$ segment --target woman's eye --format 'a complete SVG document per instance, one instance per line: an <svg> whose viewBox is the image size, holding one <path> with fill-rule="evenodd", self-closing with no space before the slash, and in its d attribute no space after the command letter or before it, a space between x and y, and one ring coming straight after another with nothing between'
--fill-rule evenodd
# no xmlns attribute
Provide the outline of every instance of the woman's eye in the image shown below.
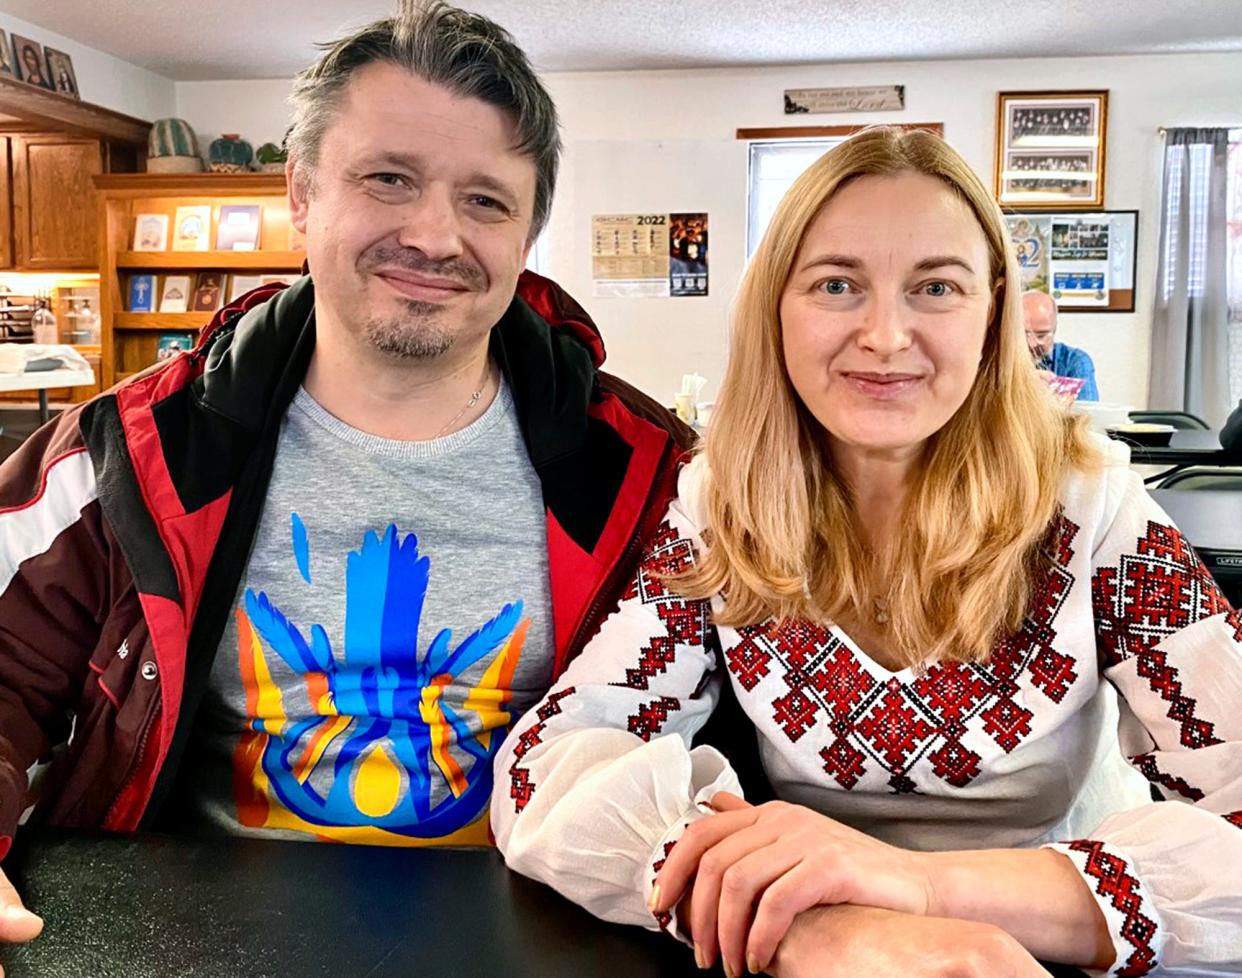
<svg viewBox="0 0 1242 978"><path fill-rule="evenodd" d="M933 297L942 297L950 295L956 288L950 283L941 281L927 283L923 288L924 293Z"/></svg>
<svg viewBox="0 0 1242 978"><path fill-rule="evenodd" d="M827 294L837 296L847 294L850 288L849 282L841 278L832 278L823 282L821 286L822 290Z"/></svg>

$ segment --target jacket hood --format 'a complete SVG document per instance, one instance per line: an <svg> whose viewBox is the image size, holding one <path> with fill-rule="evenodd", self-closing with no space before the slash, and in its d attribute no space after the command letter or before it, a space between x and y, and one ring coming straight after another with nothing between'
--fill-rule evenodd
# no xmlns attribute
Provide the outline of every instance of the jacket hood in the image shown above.
<svg viewBox="0 0 1242 978"><path fill-rule="evenodd" d="M566 328L590 351L593 364L597 370L605 362L606 353L601 334L588 313L563 289L553 281L526 269L519 278L516 294L551 326Z"/></svg>

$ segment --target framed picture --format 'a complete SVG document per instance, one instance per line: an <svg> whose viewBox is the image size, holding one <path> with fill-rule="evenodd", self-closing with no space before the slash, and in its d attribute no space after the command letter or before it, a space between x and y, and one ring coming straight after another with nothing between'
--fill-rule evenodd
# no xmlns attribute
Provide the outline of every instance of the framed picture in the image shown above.
<svg viewBox="0 0 1242 978"><path fill-rule="evenodd" d="M997 137L994 192L999 203L1007 209L1098 209L1104 206L1108 91L1003 92L998 94Z"/></svg>
<svg viewBox="0 0 1242 978"><path fill-rule="evenodd" d="M45 46L46 63L48 71L49 80L54 91L65 96L80 99L80 94L75 74L70 56L64 52Z"/></svg>
<svg viewBox="0 0 1242 978"><path fill-rule="evenodd" d="M52 89L41 45L35 41L13 34L13 47L16 76L21 81L46 89Z"/></svg>
<svg viewBox="0 0 1242 978"><path fill-rule="evenodd" d="M1043 212L1026 212L1005 215L1018 261L1023 289L1049 292L1062 312L1134 312L1136 307L1136 270L1138 210L1093 211L1058 210Z"/></svg>
<svg viewBox="0 0 1242 978"><path fill-rule="evenodd" d="M11 78L15 77L14 65L11 45L6 31L0 29L0 77Z"/></svg>

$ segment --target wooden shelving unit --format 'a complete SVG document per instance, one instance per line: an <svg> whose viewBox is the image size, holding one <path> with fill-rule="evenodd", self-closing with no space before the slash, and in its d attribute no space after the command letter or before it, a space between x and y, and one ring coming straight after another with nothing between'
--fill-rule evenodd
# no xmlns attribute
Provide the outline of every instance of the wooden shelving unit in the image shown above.
<svg viewBox="0 0 1242 978"><path fill-rule="evenodd" d="M196 330L204 324L204 317L211 315L203 312L169 313L116 312L112 318L114 329L133 330L150 330L191 331Z"/></svg>
<svg viewBox="0 0 1242 978"><path fill-rule="evenodd" d="M193 333L211 321L211 312L160 313L127 311L128 278L137 273L157 276L156 308L164 274L192 274L202 271L219 271L226 275L295 274L301 270L306 254L294 246L294 232L290 226L284 174L106 174L95 178L99 211L100 245L100 309L102 338L101 371L105 388L155 363L161 331ZM262 206L259 250L249 251L132 251L135 218L139 214L168 214L171 229L178 206L212 206L212 239L213 244L221 206L230 204Z"/></svg>
<svg viewBox="0 0 1242 978"><path fill-rule="evenodd" d="M118 268L208 270L265 270L269 269L297 271L306 257L302 251L274 251L264 250L251 252L208 251L204 252L173 251L159 252L124 251L117 255Z"/></svg>
<svg viewBox="0 0 1242 978"><path fill-rule="evenodd" d="M144 155L151 123L87 102L11 79L0 77L0 113L32 131L66 133L111 143L130 145L139 149Z"/></svg>

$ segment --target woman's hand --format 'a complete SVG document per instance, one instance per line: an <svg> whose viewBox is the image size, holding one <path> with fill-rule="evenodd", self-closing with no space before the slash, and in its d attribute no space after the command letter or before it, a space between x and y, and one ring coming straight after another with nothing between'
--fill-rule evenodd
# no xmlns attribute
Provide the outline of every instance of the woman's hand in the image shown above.
<svg viewBox="0 0 1242 978"><path fill-rule="evenodd" d="M926 914L933 903L932 881L922 855L890 846L801 806L775 801L756 808L731 793L718 793L710 803L717 813L691 825L674 847L655 882L652 911L666 910L676 905L692 881L695 895L687 917L696 947L696 958L703 967L714 961L718 944L727 974L758 971L768 964L798 913L821 904L858 904L916 915Z"/></svg>
<svg viewBox="0 0 1242 978"><path fill-rule="evenodd" d="M855 978L861 976L916 978L1049 978L1049 973L1005 931L991 925L953 919L907 915L874 908L842 905L812 909L799 915L788 932L769 970L777 978Z"/></svg>

